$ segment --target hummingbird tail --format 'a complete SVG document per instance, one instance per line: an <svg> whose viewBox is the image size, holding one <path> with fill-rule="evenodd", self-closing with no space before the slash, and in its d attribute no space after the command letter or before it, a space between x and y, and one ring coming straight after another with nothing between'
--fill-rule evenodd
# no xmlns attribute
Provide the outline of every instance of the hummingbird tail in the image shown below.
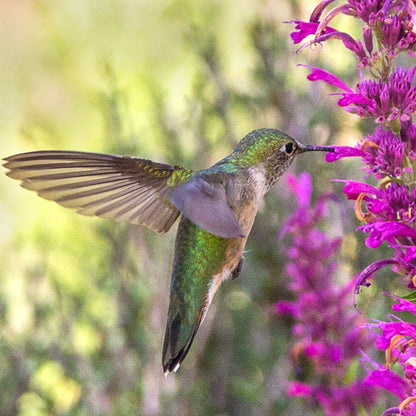
<svg viewBox="0 0 416 416"><path fill-rule="evenodd" d="M171 372L176 372L185 358L191 346L200 325L200 318L195 324L191 326L186 325L183 323L179 314L177 314L170 324L168 320L163 347L163 370L166 377Z"/></svg>
<svg viewBox="0 0 416 416"><path fill-rule="evenodd" d="M171 354L168 355L169 345L171 345L167 338L168 334L166 334L163 355L163 369L165 376L172 372L176 372L179 368L186 356L191 346L195 336L198 328L194 328L192 331L190 336L186 343L174 356Z"/></svg>

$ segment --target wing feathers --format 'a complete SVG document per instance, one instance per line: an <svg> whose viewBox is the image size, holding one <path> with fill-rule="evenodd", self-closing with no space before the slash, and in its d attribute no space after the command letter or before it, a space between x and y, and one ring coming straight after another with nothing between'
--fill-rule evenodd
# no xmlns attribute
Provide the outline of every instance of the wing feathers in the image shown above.
<svg viewBox="0 0 416 416"><path fill-rule="evenodd" d="M5 166L9 171L8 176L21 182L23 188L37 192L42 198L55 201L63 206L76 209L80 214L108 218L147 226L159 232L165 232L172 226L179 214L178 210L168 199L175 188L168 185L168 181L176 171L181 171L183 178L193 175L191 171L177 166L157 163L144 159L95 153L56 151L41 151L15 155L5 159Z"/></svg>
<svg viewBox="0 0 416 416"><path fill-rule="evenodd" d="M199 226L207 231L220 237L226 238L245 237L244 231L241 227L235 214L227 199L227 193L223 184L211 185L203 179L196 177L180 186L173 192L169 199L182 213L186 217Z"/></svg>

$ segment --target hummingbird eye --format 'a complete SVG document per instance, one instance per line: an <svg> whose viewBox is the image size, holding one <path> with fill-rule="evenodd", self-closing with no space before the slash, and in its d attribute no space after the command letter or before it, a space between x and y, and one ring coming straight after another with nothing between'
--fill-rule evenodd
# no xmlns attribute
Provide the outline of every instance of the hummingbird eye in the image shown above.
<svg viewBox="0 0 416 416"><path fill-rule="evenodd" d="M283 150L288 156L292 155L295 149L294 143L290 142L286 144L285 144L283 148Z"/></svg>

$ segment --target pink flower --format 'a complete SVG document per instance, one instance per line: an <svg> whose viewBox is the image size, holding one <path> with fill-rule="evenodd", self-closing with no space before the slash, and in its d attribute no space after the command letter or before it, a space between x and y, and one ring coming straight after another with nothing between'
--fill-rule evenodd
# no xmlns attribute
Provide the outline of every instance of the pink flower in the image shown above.
<svg viewBox="0 0 416 416"><path fill-rule="evenodd" d="M352 157L363 156L363 152L360 149L352 147L346 146L334 146L334 152L328 152L325 157L326 162L333 162L345 157Z"/></svg>
<svg viewBox="0 0 416 416"><path fill-rule="evenodd" d="M416 50L416 6L413 0L350 0L330 8L333 0L323 0L313 11L308 22L295 21L297 34L291 34L296 43L302 43L299 50L317 43L340 40L346 48L355 54L360 70L360 79L356 86L350 87L334 74L319 68L307 66L310 70L308 80L325 82L333 87L339 97L338 104L348 112L363 117L374 119L374 130L354 147L334 146L333 152L326 155L326 161L333 162L348 157L360 157L364 165L363 170L378 181L378 185L347 180L343 191L347 198L355 201L356 216L363 224L357 228L368 235L364 243L375 250L383 243L392 248L391 258L374 261L359 274L356 286L356 293L361 286L369 286L368 280L380 269L389 266L391 270L407 280L409 289L416 290L416 171L416 125L414 121L416 106L415 65L405 68L395 65L396 55L405 52L414 57ZM329 298L337 299L342 310L342 301L329 283L325 284L316 275L318 269L329 275L329 264L323 268L316 262L318 248L325 254L332 253L321 231L312 229L313 220L323 219L324 215L314 215L313 209L308 209L309 193L298 216L292 215L286 224L286 231L293 234L293 246L289 251L289 264L286 270L292 279L291 289L298 292L298 300L290 305L296 309L296 335L303 347L302 354L312 362L316 377L324 373L324 368L331 368L331 378L341 374L337 362L342 362L348 344L354 331L346 331L342 340L331 338L305 311L315 311L319 299L321 320L329 324L333 318L326 308L330 303ZM376 365L364 381L359 379L350 386L312 385L307 394L320 404L325 415L357 415L354 401L358 399L362 407L369 408L376 398L377 389L386 389L402 403L388 409L382 415L416 415L416 325L412 320L404 321L390 314L388 320L365 326L380 331L375 346L386 351L387 366ZM362 40L329 26L340 12L363 21ZM398 312L404 311L416 315L415 294L408 299L399 299L392 309ZM304 288L316 282L319 288L309 292ZM397 363L401 366L402 376L396 373L393 368ZM351 357L355 354L357 343L351 342ZM312 244L311 239L321 240ZM323 253L319 259L327 259Z"/></svg>

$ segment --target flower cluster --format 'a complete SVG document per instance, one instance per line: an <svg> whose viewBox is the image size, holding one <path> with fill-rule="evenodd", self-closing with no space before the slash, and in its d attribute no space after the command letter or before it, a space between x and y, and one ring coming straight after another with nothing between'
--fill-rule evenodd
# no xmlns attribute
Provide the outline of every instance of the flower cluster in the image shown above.
<svg viewBox="0 0 416 416"><path fill-rule="evenodd" d="M381 181L381 185L377 188L366 183L347 181L343 191L349 200L355 200L355 211L357 216L364 224L358 228L368 234L366 245L371 248L378 248L384 241L395 250L390 261L377 263L381 268L389 264L393 264L393 270L406 278L411 288L416 288L416 207L415 167L414 138L413 132L415 125L406 123L399 135L383 127L378 126L373 133L365 137L355 148L343 147L336 147L334 154L326 156L328 161L333 161L348 156L360 156L365 164L363 169ZM372 267L361 274L362 281L372 274L377 268Z"/></svg>
<svg viewBox="0 0 416 416"><path fill-rule="evenodd" d="M313 39L303 43L302 48L312 44L321 43L330 39L340 39L347 48L353 51L358 59L360 68L368 68L375 79L361 79L354 90L331 73L311 66L312 72L307 78L312 81L323 80L342 90L338 104L350 112L357 114L362 117L376 117L376 122L391 125L398 131L400 122L410 121L416 109L416 87L412 85L416 67L410 68L404 68L398 67L392 71L393 59L401 52L406 51L413 55L416 49L416 6L411 0L393 1L384 1L362 0L350 1L331 10L320 20L322 14L325 8L335 0L324 0L316 8L312 14L309 22L294 21L296 30L291 36L295 43L302 42L308 35L313 35ZM365 23L363 30L363 39L365 48L360 40L354 39L347 33L336 30L328 26L332 19L341 12L362 19Z"/></svg>
<svg viewBox="0 0 416 416"><path fill-rule="evenodd" d="M311 366L313 370L313 378L310 383L304 382L293 382L288 389L288 394L293 397L305 397L312 401L318 401L325 410L326 415L343 416L358 414L358 409L365 408L370 411L376 399L378 386L369 384L362 380L357 380L353 383L346 381L351 370L351 366L360 355L360 349L370 345L371 340L363 329L357 327L363 324L359 319L352 305L351 297L352 287L350 283L340 287L335 281L336 263L330 260L338 250L341 242L341 238L331 238L317 228L327 215L328 196L322 196L313 207L311 203L311 176L305 172L297 178L288 176L289 187L296 196L297 208L281 229L281 236L290 235L292 244L286 250L288 261L285 270L290 279L289 288L296 297L295 302L281 301L275 305L275 313L291 315L295 322L293 333L296 343L292 349L291 356L298 370L307 373L306 368Z"/></svg>
<svg viewBox="0 0 416 416"><path fill-rule="evenodd" d="M395 129L400 129L400 123L409 121L416 110L416 87L412 85L416 69L416 67L410 68L409 67L403 68L399 67L392 73L377 80L369 79L361 79L354 90L344 83L334 75L321 69L310 66L311 72L308 76L309 81L317 81L322 80L344 91L338 93L341 97L338 101L338 105L345 108L348 112L356 114L361 117L376 117L376 123L384 123Z"/></svg>
<svg viewBox="0 0 416 416"><path fill-rule="evenodd" d="M385 60L387 64L399 53L405 51L413 53L416 49L416 34L414 30L416 26L416 8L414 3L410 0L351 0L332 9L321 19L324 10L336 0L322 0L312 13L309 22L305 22L297 20L293 21L296 31L290 35L295 44L302 42L308 35L314 35L314 39L303 44L301 48L326 41L332 38L341 40L346 48L354 52L362 67L378 67L381 61ZM360 19L365 23L363 27L363 42L355 39L347 33L339 31L329 26L329 22L340 13L347 14Z"/></svg>
<svg viewBox="0 0 416 416"><path fill-rule="evenodd" d="M414 416L416 413L416 324L405 322L392 314L388 322L380 322L376 324L370 324L369 327L381 331L376 341L376 346L381 349L386 350L386 363L385 367L372 363L377 369L370 372L366 380L366 384L380 387L394 394L401 402L399 406L386 410L382 415L392 415L399 414L403 416ZM399 302L393 305L392 309L398 312L407 311L416 316L416 305L413 303L404 299L395 298ZM404 375L403 378L390 369L398 363Z"/></svg>
<svg viewBox="0 0 416 416"><path fill-rule="evenodd" d="M361 117L374 118L374 130L353 147L336 146L333 153L327 155L327 161L334 161L345 157L356 156L362 159L366 176L372 175L379 183L377 187L363 182L346 181L344 192L348 199L355 201L356 216L363 223L358 228L367 235L366 246L375 249L384 243L393 249L391 258L379 260L369 265L359 276L358 285L368 285L367 281L378 269L388 266L405 280L412 291L416 288L416 125L413 118L416 111L415 65L404 67L396 66L396 56L405 53L414 58L416 49L416 6L413 0L351 0L326 11L334 0L323 0L313 11L308 22L294 21L295 31L291 36L295 43L303 43L300 48L334 39L341 40L346 48L353 52L358 61L359 81L355 87L349 86L334 74L319 68L311 67L308 79L312 81L323 81L335 88L339 96L338 105L347 111ZM377 347L385 350L388 357L386 366L376 365L367 378L367 385L383 386L397 396L402 402L398 407L387 410L384 414L415 414L416 335L414 326L391 316L390 322L379 322L370 326L380 328L382 333L377 342ZM362 39L355 39L349 34L330 26L334 17L342 13L363 21ZM404 373L404 378L390 370L392 361L401 363ZM413 313L416 306L411 302L400 300L399 307Z"/></svg>

